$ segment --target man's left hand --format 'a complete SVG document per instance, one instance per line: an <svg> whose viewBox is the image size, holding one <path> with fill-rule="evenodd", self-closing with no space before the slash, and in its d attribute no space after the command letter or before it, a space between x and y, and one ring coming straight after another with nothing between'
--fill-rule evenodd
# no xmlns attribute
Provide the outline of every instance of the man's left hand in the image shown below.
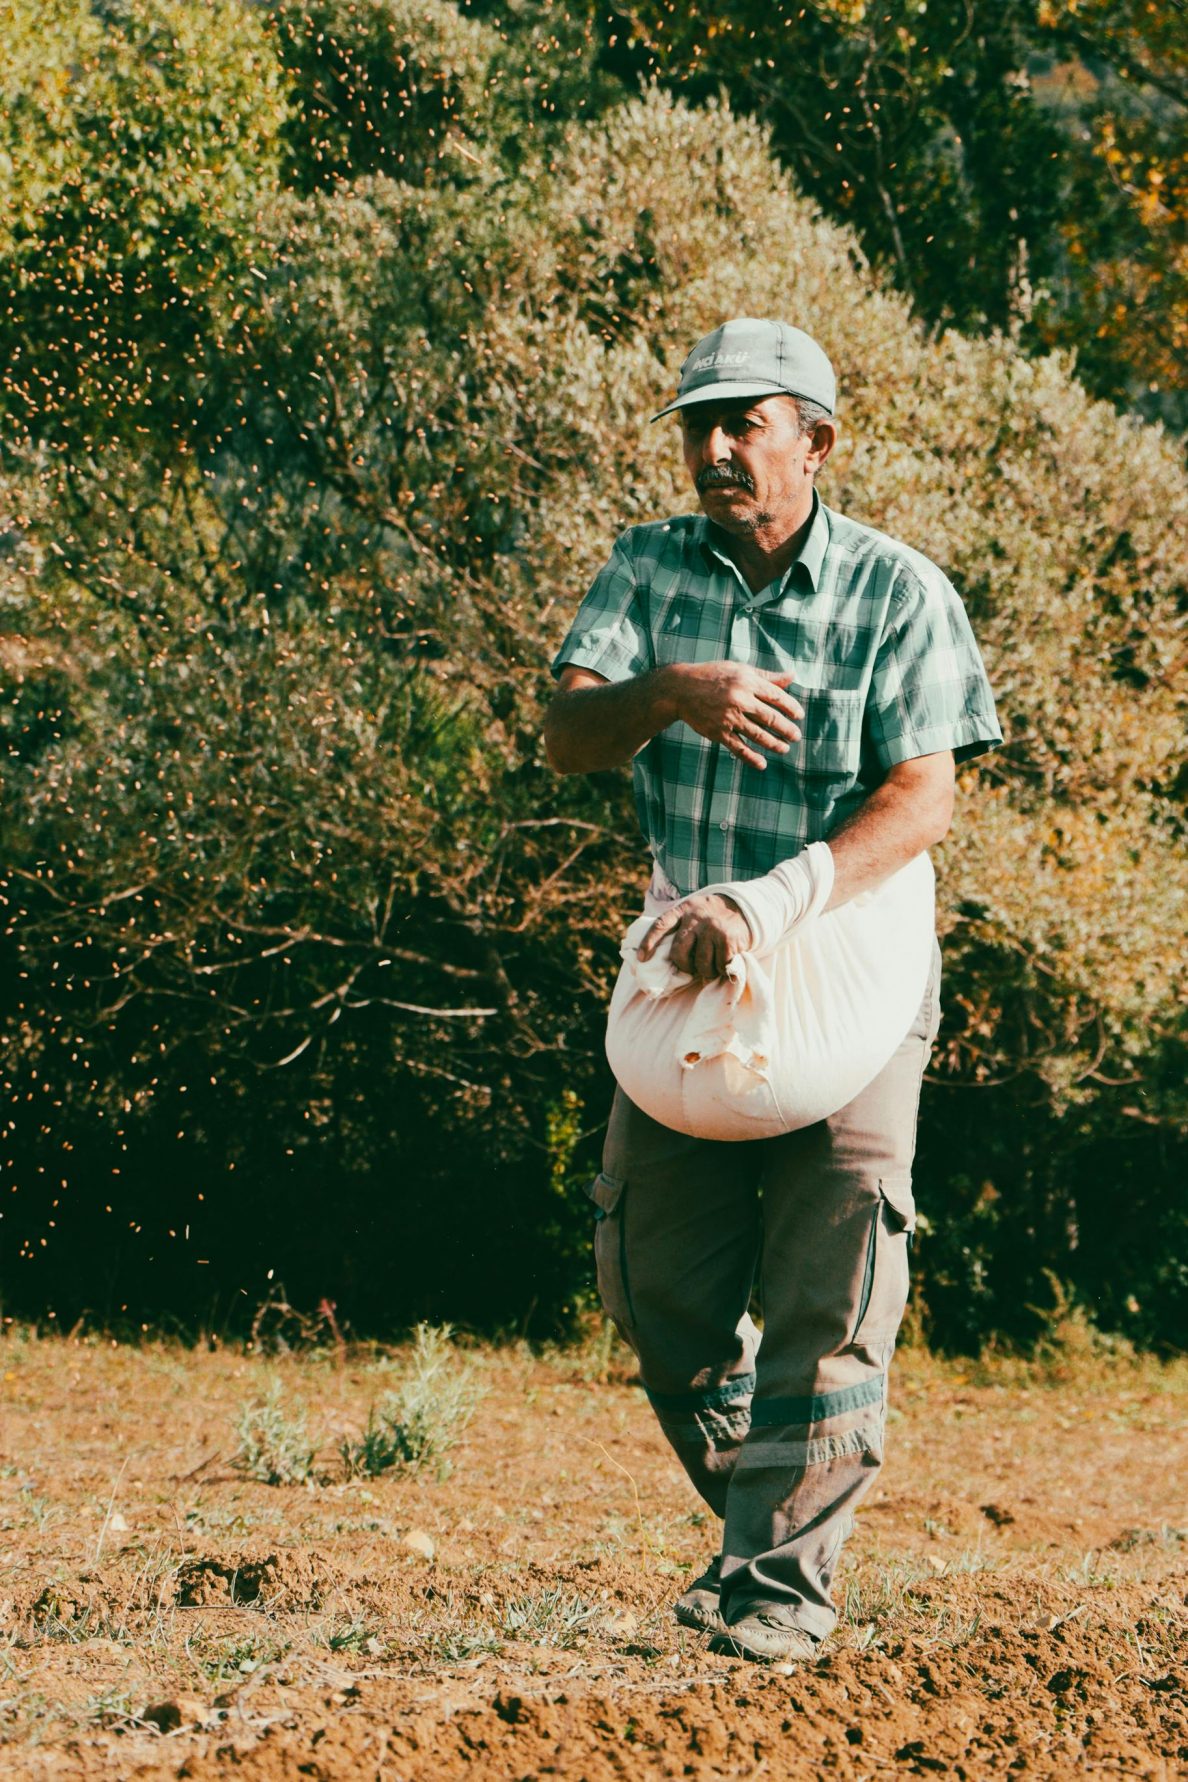
<svg viewBox="0 0 1188 1782"><path fill-rule="evenodd" d="M708 981L724 976L729 960L750 948L751 938L748 922L732 899L716 893L706 893L683 899L659 917L648 931L637 952L641 961L649 960L666 937L673 936L669 958L674 969L686 972L697 980Z"/></svg>

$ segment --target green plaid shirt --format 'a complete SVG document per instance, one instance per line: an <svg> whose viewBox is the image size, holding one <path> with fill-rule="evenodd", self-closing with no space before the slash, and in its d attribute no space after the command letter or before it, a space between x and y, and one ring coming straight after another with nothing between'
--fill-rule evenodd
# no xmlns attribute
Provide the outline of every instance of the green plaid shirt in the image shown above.
<svg viewBox="0 0 1188 1782"><path fill-rule="evenodd" d="M569 664L618 682L675 661L731 660L795 675L790 690L804 706L803 739L759 771L678 721L654 737L634 758L634 784L639 821L654 858L682 894L713 882L758 877L836 829L900 761L950 749L960 762L1002 742L985 669L961 600L943 573L919 552L831 510L814 497L815 513L801 553L780 581L753 594L725 548L725 536L702 514L632 527L618 539L608 562L595 578L553 663L554 675Z"/></svg>

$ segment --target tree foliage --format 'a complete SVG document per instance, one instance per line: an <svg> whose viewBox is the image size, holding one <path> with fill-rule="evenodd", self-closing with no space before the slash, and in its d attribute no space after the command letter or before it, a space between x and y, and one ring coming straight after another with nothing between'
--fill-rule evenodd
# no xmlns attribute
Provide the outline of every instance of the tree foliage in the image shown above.
<svg viewBox="0 0 1188 1782"><path fill-rule="evenodd" d="M157 449L201 426L208 362L236 308L235 276L248 276L251 216L273 182L286 107L283 79L256 14L237 0L104 0L9 0L3 9L6 58L0 71L0 252L4 255L8 301L0 321L0 376L10 425L25 425L42 444L95 451L118 439Z"/></svg>
<svg viewBox="0 0 1188 1782"><path fill-rule="evenodd" d="M1060 356L1030 361L1008 337L928 336L866 264L852 234L822 219L775 162L765 131L714 100L692 109L654 90L582 125L504 95L526 37L453 10L325 2L233 37L222 69L232 96L270 54L274 121L232 230L222 204L194 210L184 249L196 265L222 253L233 302L202 322L201 427L142 404L141 435L114 420L102 367L33 425L17 379L7 385L0 649L12 690L4 708L6 980L15 1013L7 1033L9 1290L20 1304L196 1310L206 1293L259 1298L269 1267L309 1298L330 1294L358 1321L562 1319L588 1288L581 1189L609 1090L599 1034L622 928L640 892L642 859L623 775L557 781L539 744L546 664L590 575L622 526L690 503L671 434L648 426L690 341L729 313L792 313L833 355L846 401L825 499L907 539L943 564L966 595L999 697L1008 747L963 774L957 826L941 857L948 1009L921 1155L925 1291L942 1338L1024 1328L1049 1265L1100 1299L1102 1315L1158 1340L1188 1285L1170 1262L1183 1075L1177 954L1186 905L1181 757L1187 477L1167 438L1090 400ZM103 278L123 279L152 190L128 135L119 148L129 208ZM61 286L65 336L84 329L94 297L88 282ZM444 142L411 165L406 145L440 104ZM420 123L390 112L413 67ZM194 338L187 323L160 362L185 366ZM565 67L580 71L586 36L575 30ZM122 43L125 13L94 27ZM1138 1215L1119 1238L1118 1197Z"/></svg>
<svg viewBox="0 0 1188 1782"><path fill-rule="evenodd" d="M636 0L619 8L610 32L634 66L699 102L719 91L771 124L778 153L801 187L833 216L854 225L869 256L884 264L926 319L967 329L1013 327L1030 351L1058 345L1077 349L1082 374L1097 393L1184 427L1183 372L1188 315L1185 144L1188 139L1188 34L1178 0L823 0L726 0L708 16L666 0Z"/></svg>

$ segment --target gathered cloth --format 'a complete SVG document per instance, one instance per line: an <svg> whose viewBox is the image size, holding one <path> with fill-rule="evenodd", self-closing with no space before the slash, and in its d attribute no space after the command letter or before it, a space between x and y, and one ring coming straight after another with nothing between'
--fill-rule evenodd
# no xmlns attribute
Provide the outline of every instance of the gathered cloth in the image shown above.
<svg viewBox="0 0 1188 1782"><path fill-rule="evenodd" d="M884 1068L908 1033L924 995L934 951L934 872L925 852L873 889L824 914L833 884L833 858L824 843L810 847L789 865L798 872L795 923L783 930L784 886L767 880L726 882L703 888L733 898L749 922L753 949L735 956L721 979L702 983L671 966L669 937L645 963L637 955L645 934L677 895L657 869L640 915L621 941L622 964L609 1009L606 1050L614 1076L634 1105L673 1131L708 1139L742 1141L792 1132L826 1118L848 1104Z"/></svg>

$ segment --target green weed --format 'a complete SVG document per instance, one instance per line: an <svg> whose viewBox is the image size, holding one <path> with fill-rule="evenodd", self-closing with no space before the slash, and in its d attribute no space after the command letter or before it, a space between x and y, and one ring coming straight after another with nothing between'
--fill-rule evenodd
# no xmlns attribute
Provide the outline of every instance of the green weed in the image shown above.
<svg viewBox="0 0 1188 1782"><path fill-rule="evenodd" d="M502 1629L507 1638L529 1641L544 1646L562 1649L570 1649L593 1628L601 1613L598 1607L556 1586L535 1594L514 1598L507 1603L502 1613Z"/></svg>
<svg viewBox="0 0 1188 1782"><path fill-rule="evenodd" d="M233 1680L241 1680L259 1670L263 1665L275 1663L286 1656L291 1648L289 1642L254 1633L210 1641L200 1632L186 1641L187 1656L206 1680L217 1688Z"/></svg>
<svg viewBox="0 0 1188 1782"><path fill-rule="evenodd" d="M241 1407L236 1424L239 1449L233 1464L249 1478L270 1485L302 1484L314 1481L313 1460L315 1451L308 1440L305 1411L286 1411L278 1384L274 1384L265 1401Z"/></svg>
<svg viewBox="0 0 1188 1782"><path fill-rule="evenodd" d="M428 1654L437 1661L448 1664L464 1662L478 1656L497 1655L503 1650L502 1641L497 1630L484 1626L474 1629L464 1629L434 1634L428 1640Z"/></svg>
<svg viewBox="0 0 1188 1782"><path fill-rule="evenodd" d="M347 1622L338 1623L329 1627L315 1629L311 1636L315 1645L323 1646L332 1653L353 1652L358 1653L369 1652L376 1656L382 1650L379 1629L358 1617Z"/></svg>
<svg viewBox="0 0 1188 1782"><path fill-rule="evenodd" d="M125 1691L113 1687L99 1692L83 1704L80 1717L85 1724L102 1728L126 1727L138 1721L132 1697Z"/></svg>
<svg viewBox="0 0 1188 1782"><path fill-rule="evenodd" d="M484 1393L475 1380L473 1366L461 1359L452 1342L451 1326L417 1325L412 1352L404 1379L373 1408L362 1436L356 1440L345 1439L338 1450L350 1475L371 1477L395 1468L410 1472L433 1466L439 1480L447 1477L451 1466L446 1456L464 1431Z"/></svg>

